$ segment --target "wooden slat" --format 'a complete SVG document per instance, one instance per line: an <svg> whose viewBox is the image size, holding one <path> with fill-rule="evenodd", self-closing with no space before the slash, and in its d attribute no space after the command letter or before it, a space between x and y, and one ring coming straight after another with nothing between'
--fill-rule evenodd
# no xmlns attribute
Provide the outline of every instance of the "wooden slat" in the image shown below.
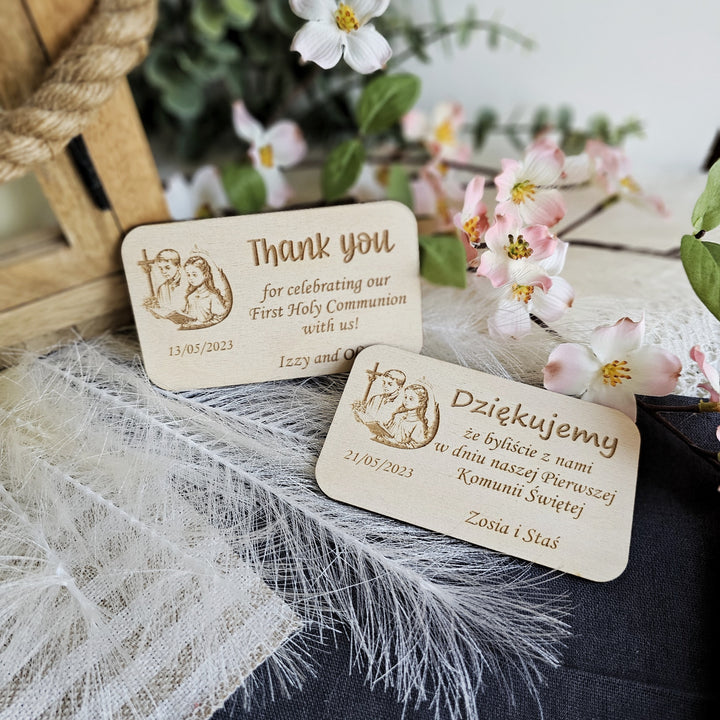
<svg viewBox="0 0 720 720"><path fill-rule="evenodd" d="M71 42L81 24L93 9L95 4L94 0L49 0L24 0L27 7L40 34L44 46L50 59L54 61Z"/></svg>
<svg viewBox="0 0 720 720"><path fill-rule="evenodd" d="M12 109L21 104L39 84L46 69L45 57L42 48L38 45L37 38L30 20L27 16L21 0L2 0L2 22L0 22L0 104L6 109Z"/></svg>
<svg viewBox="0 0 720 720"><path fill-rule="evenodd" d="M125 310L129 304L126 284L122 273L114 273L105 277L101 277L76 288L72 288L25 305L0 313L0 347L9 347L23 342L32 336L40 337L57 329L85 323L99 316ZM29 327L34 332L28 333Z"/></svg>
<svg viewBox="0 0 720 720"><path fill-rule="evenodd" d="M92 202L67 153L35 169L38 180L56 216L66 242L65 246L49 247L47 253L0 264L0 346L20 343L32 337L51 337L48 333L74 325L89 332L106 324L103 320L127 312L127 290L120 270L119 245L124 232L140 224L166 220L168 216L161 185L148 144L127 84L123 82L105 107L101 108L84 134L86 145L112 206L113 211L101 211ZM3 0L3 21L0 25L0 103L8 109L21 104L39 84L48 65L68 46L80 25L95 5L93 0Z"/></svg>
<svg viewBox="0 0 720 720"><path fill-rule="evenodd" d="M169 217L160 178L128 84L124 80L109 101L101 108L92 124L83 134L97 172L111 201L116 218L125 232L138 225L166 221Z"/></svg>

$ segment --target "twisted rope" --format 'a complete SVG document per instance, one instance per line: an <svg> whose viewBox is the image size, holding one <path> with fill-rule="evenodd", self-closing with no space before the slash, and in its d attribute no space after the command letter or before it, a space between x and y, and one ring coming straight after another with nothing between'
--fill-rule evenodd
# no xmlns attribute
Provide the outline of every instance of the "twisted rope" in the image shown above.
<svg viewBox="0 0 720 720"><path fill-rule="evenodd" d="M24 174L30 166L51 160L60 154L71 139L83 131L97 109L109 99L119 81L147 55L150 37L157 21L157 0L98 0L97 6L79 31L73 42L50 69L41 85L21 107L0 112L0 183Z"/></svg>

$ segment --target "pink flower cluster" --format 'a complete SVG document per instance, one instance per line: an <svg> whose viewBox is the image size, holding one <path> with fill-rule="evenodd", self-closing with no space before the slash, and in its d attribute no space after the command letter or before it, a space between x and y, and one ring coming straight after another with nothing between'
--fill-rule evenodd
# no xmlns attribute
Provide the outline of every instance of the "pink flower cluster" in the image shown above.
<svg viewBox="0 0 720 720"><path fill-rule="evenodd" d="M531 145L522 160L502 160L502 172L494 179L497 190L494 218L490 223L487 207L483 200L485 182L481 176L474 177L466 188L462 209L453 216L453 223L465 247L469 265L477 268L477 274L488 279L497 291L497 306L488 323L490 335L497 338L521 338L532 330L531 314L546 323L557 321L573 303L574 290L560 275L564 264L568 246L549 230L565 216L565 206L558 186L562 181L565 164L565 154L549 138L542 138ZM487 249L480 256L477 249L484 243Z"/></svg>

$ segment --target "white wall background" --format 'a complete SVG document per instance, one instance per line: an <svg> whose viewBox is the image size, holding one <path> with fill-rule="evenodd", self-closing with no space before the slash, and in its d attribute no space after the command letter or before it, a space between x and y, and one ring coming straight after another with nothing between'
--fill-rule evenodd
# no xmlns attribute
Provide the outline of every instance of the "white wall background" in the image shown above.
<svg viewBox="0 0 720 720"><path fill-rule="evenodd" d="M489 50L484 33L476 34L470 46L445 55L439 42L431 47L432 64L426 65L411 60L404 67L423 76L423 90L419 107L428 109L440 99L459 100L472 115L479 107L492 106L504 119L523 110L525 119L540 104L555 109L565 103L574 108L578 122L598 112L605 112L615 124L633 115L644 123L646 138L627 142L627 150L640 177L650 170L693 170L701 166L720 124L720 0L515 0L511 2L464 0L444 0L443 10L448 20L462 17L468 5L475 5L477 18L494 18L532 38L538 46L529 52L504 39L497 50ZM420 16L430 17L429 0L392 0Z"/></svg>

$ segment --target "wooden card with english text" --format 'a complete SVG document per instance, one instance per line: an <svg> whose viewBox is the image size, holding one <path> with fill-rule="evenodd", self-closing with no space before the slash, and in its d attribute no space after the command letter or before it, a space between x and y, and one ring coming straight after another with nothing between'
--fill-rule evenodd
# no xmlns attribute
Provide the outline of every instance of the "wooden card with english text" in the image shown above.
<svg viewBox="0 0 720 720"><path fill-rule="evenodd" d="M145 226L132 230L123 241L122 256L146 372L154 383L168 390L181 390L347 372L360 349L381 342L419 352L422 345L422 332L417 223L411 211L397 202L378 202Z"/></svg>
<svg viewBox="0 0 720 720"><path fill-rule="evenodd" d="M316 466L316 477L321 489L331 498L593 581L610 581L622 573L628 562L640 441L635 423L618 411L380 344L363 350L356 359Z"/></svg>

